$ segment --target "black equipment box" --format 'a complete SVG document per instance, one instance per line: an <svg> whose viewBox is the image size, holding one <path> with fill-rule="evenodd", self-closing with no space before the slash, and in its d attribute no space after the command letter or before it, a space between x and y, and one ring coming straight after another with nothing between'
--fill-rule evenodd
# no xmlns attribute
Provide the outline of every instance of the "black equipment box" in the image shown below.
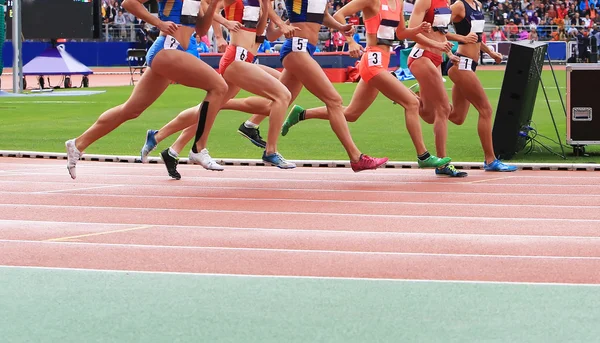
<svg viewBox="0 0 600 343"><path fill-rule="evenodd" d="M566 87L566 115L567 119L566 128L566 140L567 144L572 145L575 153L584 152L582 146L589 145L600 144L600 104L598 91L595 85L595 80L600 80L600 64L592 63L579 63L577 64L568 64L566 67L567 76ZM593 109L595 108L597 112L596 118L593 117Z"/></svg>

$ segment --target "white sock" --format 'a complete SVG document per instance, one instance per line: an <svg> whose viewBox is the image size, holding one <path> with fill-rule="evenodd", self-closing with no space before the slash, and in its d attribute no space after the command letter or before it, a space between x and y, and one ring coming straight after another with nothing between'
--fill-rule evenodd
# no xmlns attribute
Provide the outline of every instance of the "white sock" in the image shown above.
<svg viewBox="0 0 600 343"><path fill-rule="evenodd" d="M178 154L171 146L169 149L169 153L171 156L176 158L177 156L178 158Z"/></svg>
<svg viewBox="0 0 600 343"><path fill-rule="evenodd" d="M258 125L248 120L244 123L244 126L247 128L256 128L260 125Z"/></svg>

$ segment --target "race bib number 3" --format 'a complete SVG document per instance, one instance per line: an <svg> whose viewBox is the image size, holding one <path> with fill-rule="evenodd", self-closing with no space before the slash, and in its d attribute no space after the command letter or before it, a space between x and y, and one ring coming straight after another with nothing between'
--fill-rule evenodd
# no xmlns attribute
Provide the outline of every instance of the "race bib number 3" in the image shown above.
<svg viewBox="0 0 600 343"><path fill-rule="evenodd" d="M374 66L382 66L382 56L381 52L369 52L368 55L368 65L369 67Z"/></svg>
<svg viewBox="0 0 600 343"><path fill-rule="evenodd" d="M248 56L248 52L245 48L241 47L236 47L236 51L235 58L236 61L241 61L243 62L247 60Z"/></svg>
<svg viewBox="0 0 600 343"><path fill-rule="evenodd" d="M308 39L304 38L297 37L293 37L292 42L292 51L295 52L307 52Z"/></svg>
<svg viewBox="0 0 600 343"><path fill-rule="evenodd" d="M460 60L458 66L459 70L472 70L473 59L465 57L460 57Z"/></svg>
<svg viewBox="0 0 600 343"><path fill-rule="evenodd" d="M169 36L166 36L164 44L164 49L169 49L167 50L173 49L177 49L180 45L180 44L173 36L167 35Z"/></svg>

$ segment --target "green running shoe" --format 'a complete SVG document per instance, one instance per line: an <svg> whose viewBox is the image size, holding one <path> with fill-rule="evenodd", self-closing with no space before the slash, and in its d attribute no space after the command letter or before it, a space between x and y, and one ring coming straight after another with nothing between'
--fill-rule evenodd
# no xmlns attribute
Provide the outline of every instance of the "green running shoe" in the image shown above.
<svg viewBox="0 0 600 343"><path fill-rule="evenodd" d="M435 174L438 175L446 175L452 177L465 177L469 174L463 171L459 171L452 165L448 164L448 165L438 168L435 169Z"/></svg>
<svg viewBox="0 0 600 343"><path fill-rule="evenodd" d="M439 158L433 155L432 155L425 160L422 160L418 159L418 164L419 168L435 168L442 167L450 163L451 162L451 158L447 157L441 158Z"/></svg>
<svg viewBox="0 0 600 343"><path fill-rule="evenodd" d="M283 125L281 130L282 136L286 136L289 130L293 125L297 124L300 120L299 115L305 110L300 106L296 105L295 104L289 113Z"/></svg>

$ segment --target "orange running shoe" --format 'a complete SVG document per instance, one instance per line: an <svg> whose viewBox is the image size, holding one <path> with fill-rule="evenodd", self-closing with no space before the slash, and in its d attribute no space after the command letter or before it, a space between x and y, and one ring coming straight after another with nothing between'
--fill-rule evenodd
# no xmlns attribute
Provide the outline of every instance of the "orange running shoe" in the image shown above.
<svg viewBox="0 0 600 343"><path fill-rule="evenodd" d="M365 170L375 169L383 165L388 161L388 157L382 158L376 158L361 154L358 162L351 162L351 167L354 172L359 172Z"/></svg>

